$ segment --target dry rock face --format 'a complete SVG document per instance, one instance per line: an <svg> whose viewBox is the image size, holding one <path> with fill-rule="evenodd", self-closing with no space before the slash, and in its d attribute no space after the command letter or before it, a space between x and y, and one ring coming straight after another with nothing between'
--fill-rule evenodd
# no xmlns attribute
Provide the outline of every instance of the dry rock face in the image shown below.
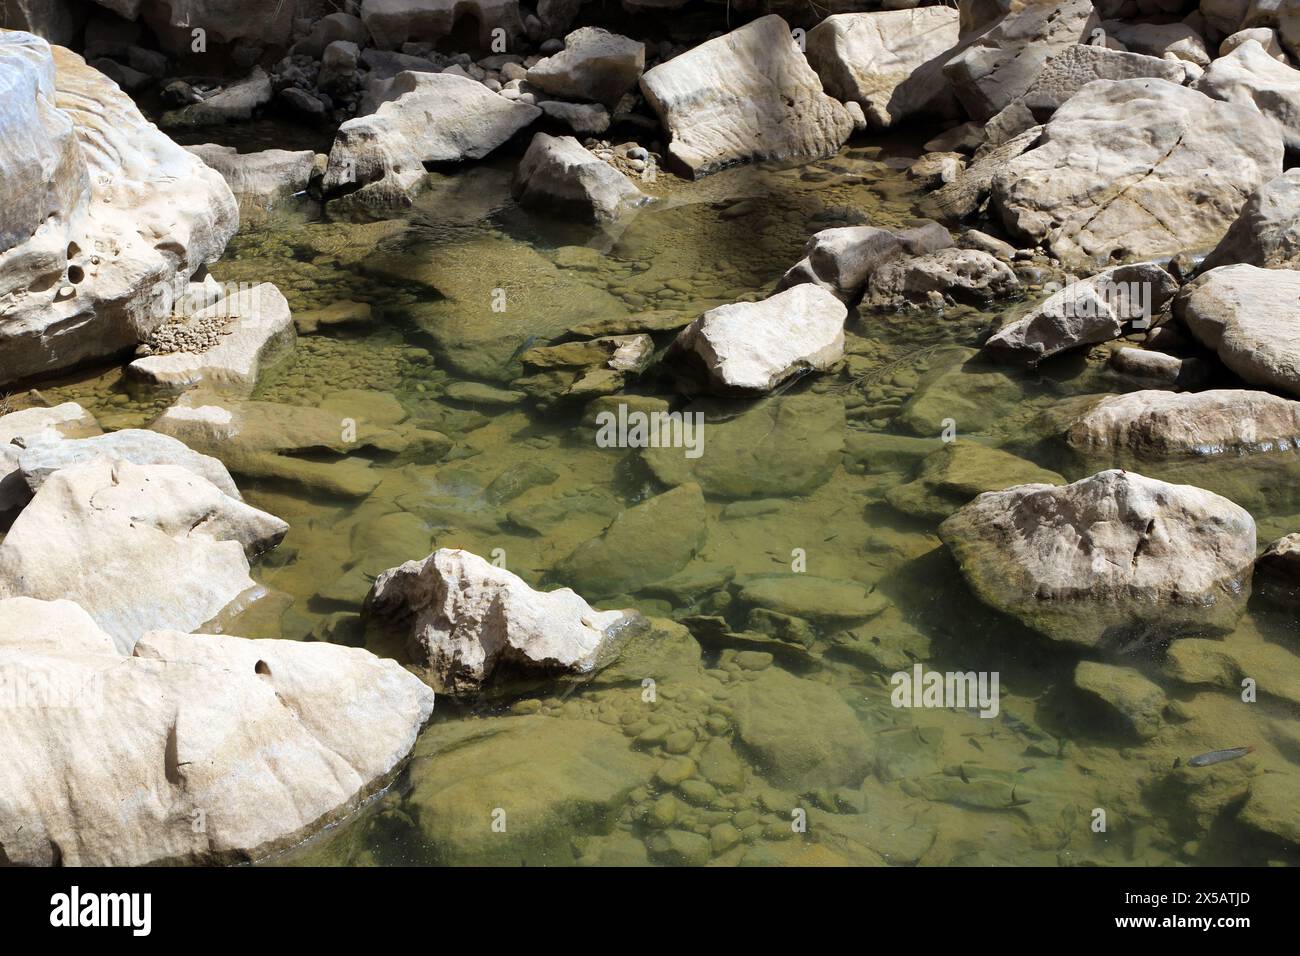
<svg viewBox="0 0 1300 956"><path fill-rule="evenodd" d="M846 307L836 296L814 284L803 283L759 302L729 304L707 311L679 334L674 347L695 354L703 363L713 387L725 391L768 392L792 376L806 370L824 370L843 358Z"/></svg>
<svg viewBox="0 0 1300 956"><path fill-rule="evenodd" d="M322 186L327 190L359 190L359 200L381 205L408 203L424 178L423 162L450 162L484 157L542 114L536 106L507 100L476 81L447 73L420 73L405 71L394 77L390 100L382 104L374 114L351 119L339 126Z"/></svg>
<svg viewBox="0 0 1300 956"><path fill-rule="evenodd" d="M1011 268L989 253L971 249L945 248L924 255L892 259L873 271L868 284L868 292L864 301L872 307L897 307L904 304L927 305L951 304L955 302L982 303L1012 294L1019 289L1019 282Z"/></svg>
<svg viewBox="0 0 1300 956"><path fill-rule="evenodd" d="M1212 100L1199 92L1156 79L1094 82L1066 102L1044 128L1039 145L1009 162L992 181L993 204L1011 234L1044 244L1068 267L1086 267L1092 263L1158 256L1217 242L1240 211L1248 195L1280 172L1284 145L1277 125L1253 108Z"/></svg>
<svg viewBox="0 0 1300 956"><path fill-rule="evenodd" d="M1182 289L1175 301L1175 313L1196 339L1218 354L1223 364L1249 383L1300 395L1300 340L1295 332L1300 326L1300 273L1282 269L1265 269L1243 264L1213 269Z"/></svg>
<svg viewBox="0 0 1300 956"><path fill-rule="evenodd" d="M1178 288L1174 279L1162 268L1152 263L1140 263L1130 266L1121 266L1069 285L1055 293L1024 317L995 333L985 344L985 349L997 355L1034 365L1045 359L1071 349L1116 339L1130 327L1149 327L1154 315L1166 309Z"/></svg>
<svg viewBox="0 0 1300 956"><path fill-rule="evenodd" d="M95 419L78 404L69 402L50 408L36 407L9 413L0 417L0 519L30 501L31 491L19 465L23 449L40 443L56 441L65 438L82 438L101 434L101 429Z"/></svg>
<svg viewBox="0 0 1300 956"><path fill-rule="evenodd" d="M971 117L977 120L988 120L1030 88L1048 58L1068 47L1086 40L1099 21L1091 0L1012 0L1005 8L1005 14L996 20L943 68L959 99Z"/></svg>
<svg viewBox="0 0 1300 956"><path fill-rule="evenodd" d="M1178 393L1160 390L1145 390L1105 398L1069 426L1064 437L1071 447L1086 454L1125 452L1139 458L1156 459L1177 456L1241 455L1256 452L1300 450L1300 403L1266 393L1239 389L1219 389L1195 393Z"/></svg>
<svg viewBox="0 0 1300 956"><path fill-rule="evenodd" d="M142 357L131 363L127 371L134 377L154 385L180 389L201 383L244 392L252 392L262 370L292 350L296 341L296 331L286 299L273 284L263 283L250 289L242 289L185 319L183 324L201 326L213 319L223 319L223 326L214 346L201 352L182 350Z"/></svg>
<svg viewBox="0 0 1300 956"><path fill-rule="evenodd" d="M958 11L944 6L931 6L910 10L838 14L826 18L806 35L807 59L819 76L827 93L841 101L859 103L871 127L886 128L919 113L954 118L960 108L942 69L959 40Z"/></svg>
<svg viewBox="0 0 1300 956"><path fill-rule="evenodd" d="M559 53L541 60L527 71L527 83L556 97L577 100L591 100L613 108L623 96L635 87L644 70L645 62L644 44L599 28L584 27L569 34L565 39L564 49Z"/></svg>
<svg viewBox="0 0 1300 956"><path fill-rule="evenodd" d="M1213 98L1257 108L1263 114L1276 120L1283 127L1287 148L1300 149L1300 72L1274 58L1258 42L1251 40L1240 45L1228 55L1215 60L1196 85L1197 89Z"/></svg>
<svg viewBox="0 0 1300 956"><path fill-rule="evenodd" d="M212 144L185 147L223 177L236 197L243 215L268 211L287 202L297 194L306 190L317 167L318 154L310 150L293 151L273 149L250 153L239 153L236 148Z"/></svg>
<svg viewBox="0 0 1300 956"><path fill-rule="evenodd" d="M0 729L10 758L0 768L0 841L9 863L26 865L127 866L167 863L219 864L254 860L295 843L346 812L391 777L409 753L434 704L434 693L399 665L356 648L327 644L153 631L142 636L132 654L123 651L82 609L69 601L0 600L0 669L39 691L34 705L0 707ZM32 786L32 780L61 782L58 786Z"/></svg>
<svg viewBox="0 0 1300 956"><path fill-rule="evenodd" d="M546 673L585 673L605 663L618 633L637 620L632 611L597 612L570 588L541 593L532 589L516 575L464 550L440 549L421 561L411 561L378 575L365 603L369 613L409 623L411 647L437 690L462 694L479 689L499 665L512 665L527 671Z"/></svg>
<svg viewBox="0 0 1300 956"><path fill-rule="evenodd" d="M850 137L854 123L845 107L824 93L820 80L791 38L789 27L781 18L772 14L698 46L646 72L640 87L670 136L668 151L673 165L695 179L736 163L764 160L808 160L830 156Z"/></svg>
<svg viewBox="0 0 1300 956"><path fill-rule="evenodd" d="M611 223L629 211L649 200L620 170L595 156L572 136L556 137L537 132L516 170L513 190L524 205L548 207L597 223Z"/></svg>
<svg viewBox="0 0 1300 956"><path fill-rule="evenodd" d="M397 50L406 42L436 42L451 34L458 20L463 17L475 19L479 28L479 42L484 49L490 48L493 29L505 29L509 43L523 35L524 27L517 0L362 0L360 16L378 48Z"/></svg>
<svg viewBox="0 0 1300 956"><path fill-rule="evenodd" d="M193 272L218 257L239 223L236 201L220 176L155 129L113 83L74 54L24 33L0 33L0 176L9 197L0 212L0 386L25 377L63 369L129 349L166 318L157 306L159 299L183 289Z"/></svg>
<svg viewBox="0 0 1300 956"><path fill-rule="evenodd" d="M1063 487L1025 485L981 495L942 524L939 532L973 591L983 602L1014 617L1052 639L1091 647L1118 648L1127 642L1230 631L1246 606L1255 556L1255 522L1245 510L1224 498L1192 486L1170 484L1113 469Z"/></svg>
<svg viewBox="0 0 1300 956"><path fill-rule="evenodd" d="M1264 184L1250 198L1242 210L1240 216L1204 261L1203 270L1207 271L1225 265L1242 263L1265 268L1294 269L1300 266L1300 169L1293 169Z"/></svg>
<svg viewBox="0 0 1300 956"><path fill-rule="evenodd" d="M284 522L228 496L204 478L176 465L140 465L102 457L52 473L19 515L0 547L0 597L26 596L44 600L71 599L85 609L126 655L140 634L155 627L191 631L204 624L254 584L249 574L249 558L278 544L289 528Z"/></svg>

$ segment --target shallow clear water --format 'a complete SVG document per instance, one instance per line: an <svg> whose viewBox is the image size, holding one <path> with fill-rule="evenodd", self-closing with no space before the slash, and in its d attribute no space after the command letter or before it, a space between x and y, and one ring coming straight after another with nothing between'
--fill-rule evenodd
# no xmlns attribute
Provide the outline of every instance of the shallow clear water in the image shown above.
<svg viewBox="0 0 1300 956"><path fill-rule="evenodd" d="M494 555L531 584L552 584L561 561L624 510L688 478L706 492L704 544L672 580L592 602L601 607L635 607L660 621L635 655L589 680L505 687L474 702L442 697L410 765L384 794L279 862L376 864L445 863L989 864L1086 865L1295 862L1293 848L1234 819L1234 810L1268 774L1300 780L1300 648L1294 612L1257 594L1232 640L1268 664L1259 703L1243 706L1236 691L1173 681L1158 647L1124 660L1156 681L1168 699L1158 734L1143 743L1071 682L1079 655L978 604L934 533L954 491L904 487L951 418L961 440L999 447L1073 480L1102 466L1070 459L1053 439L1051 408L1073 396L1137 388L1106 370L1103 350L1032 373L962 363L1002 316L966 308L854 316L842 365L763 402L709 402L702 459L598 446L584 404L507 404L457 388L469 381L508 389L522 352L579 326L663 309L691 318L715 304L765 296L815 230L851 222L905 225L916 196L886 148L850 148L834 159L791 170L736 169L690 185L665 178L651 189L661 199L614 237L597 237L519 210L509 201L509 161L438 175L410 214L377 223L326 222L310 207L245 226L213 273L221 281L275 282L298 314L347 300L371 304L374 323L301 336L297 353L267 374L254 399L327 410L365 425L441 432L449 440L354 454L373 489L362 497L339 497L293 484L237 475L248 500L291 523L285 543L253 572L268 595L219 626L243 636L342 641L405 659L401 638L362 624L360 606L374 573L443 546ZM1143 474L1203 485L1237 500L1255 514L1263 543L1300 527L1299 460L1287 456L1142 467ZM998 672L1003 700L993 720L968 709L899 709L890 704L889 674L919 661L931 670ZM132 390L115 371L84 373L46 388L48 397L83 402L110 428L143 426L172 400ZM835 615L842 584L809 594L809 578L859 582L871 591L869 619ZM652 371L626 390L686 406L682 382ZM1191 771L1185 760L1206 750L1249 745L1257 751L1245 759ZM650 550L698 538L698 519L658 527ZM339 456L323 452L304 456L332 469ZM745 591L761 575L763 599Z"/></svg>

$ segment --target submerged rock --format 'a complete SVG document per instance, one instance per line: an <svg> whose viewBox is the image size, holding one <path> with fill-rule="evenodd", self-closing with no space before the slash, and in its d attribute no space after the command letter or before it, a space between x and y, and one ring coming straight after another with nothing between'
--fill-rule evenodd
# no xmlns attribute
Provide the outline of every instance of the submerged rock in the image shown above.
<svg viewBox="0 0 1300 956"><path fill-rule="evenodd" d="M649 199L618 169L598 158L571 136L556 137L540 132L535 134L515 173L513 192L523 205L555 209L564 214L600 224L611 223Z"/></svg>
<svg viewBox="0 0 1300 956"><path fill-rule="evenodd" d="M1105 471L1060 488L1032 484L982 495L940 525L939 533L975 594L986 604L1011 615L1054 640L1086 646L1115 647L1130 639L1155 639L1230 631L1246 606L1255 554L1255 523L1249 514L1229 500L1198 488L1167 483L1116 470Z"/></svg>
<svg viewBox="0 0 1300 956"><path fill-rule="evenodd" d="M790 28L779 16L769 15L700 45L649 70L641 79L641 89L670 136L668 151L672 164L694 179L733 164L763 160L808 160L829 157L848 139L854 123L845 107L824 93L820 81L790 37Z"/></svg>
<svg viewBox="0 0 1300 956"><path fill-rule="evenodd" d="M1066 484L1062 476L1002 450L964 441L948 444L926 457L911 482L891 488L886 494L886 501L899 511L927 520L942 520L980 494L1023 484Z"/></svg>
<svg viewBox="0 0 1300 956"><path fill-rule="evenodd" d="M886 263L904 256L919 256L953 246L952 240L946 229L934 222L924 221L919 225L898 231L890 231L871 226L845 226L822 230L810 237L804 248L805 257L785 274L778 284L777 291L807 282L823 286L848 305L860 297L873 273Z"/></svg>
<svg viewBox="0 0 1300 956"><path fill-rule="evenodd" d="M156 628L190 631L202 626L254 584L249 574L249 558L277 545L289 528L283 521L234 499L203 478L176 465L139 465L103 457L56 471L45 480L0 545L0 596L75 600L111 636L123 654L128 654L141 633Z"/></svg>
<svg viewBox="0 0 1300 956"><path fill-rule="evenodd" d="M637 618L631 611L597 612L571 589L537 592L512 573L466 551L441 548L422 560L413 560L378 575L366 600L367 613L408 625L411 650L436 690L456 694L473 692L482 687L498 666L507 665L538 673L585 673L597 669L612 652L615 636Z"/></svg>
<svg viewBox="0 0 1300 956"><path fill-rule="evenodd" d="M1160 687L1132 668L1115 666L1095 661L1080 661L1074 671L1075 686L1102 700L1113 709L1124 723L1139 740L1147 740L1157 735L1162 727L1162 713L1166 704L1165 696Z"/></svg>
<svg viewBox="0 0 1300 956"><path fill-rule="evenodd" d="M943 66L959 42L959 11L943 6L864 13L843 13L827 17L806 35L807 59L819 76L827 93L842 102L858 102L872 128L886 128L919 114L954 118L960 110L950 84L943 74Z"/></svg>
<svg viewBox="0 0 1300 956"><path fill-rule="evenodd" d="M1155 315L1166 310L1178 289L1177 282L1163 269L1152 262L1113 268L1069 285L1052 295L1023 318L1003 328L988 339L983 348L999 356L1033 365L1070 349L1117 339L1130 327L1150 327Z"/></svg>
<svg viewBox="0 0 1300 956"><path fill-rule="evenodd" d="M712 387L724 392L767 392L796 374L809 370L825 370L843 358L846 309L838 298L815 284L804 283L757 302L744 302L721 306L706 312L678 335L673 349L693 354L703 364Z"/></svg>
<svg viewBox="0 0 1300 956"><path fill-rule="evenodd" d="M1202 275L1181 290L1174 303L1174 312L1197 340L1218 354L1223 364L1249 383L1300 395L1300 341L1294 332L1300 322L1300 273L1283 269L1266 269L1244 264L1220 267Z"/></svg>
<svg viewBox="0 0 1300 956"><path fill-rule="evenodd" d="M6 673L51 692L43 707L0 707L0 725L10 758L0 769L0 842L11 865L134 866L178 863L223 864L253 861L290 846L352 809L396 772L434 706L434 694L398 665L362 650L326 644L154 631L143 636L129 655L74 603L0 599L0 664ZM32 780L61 781L61 786L32 786Z"/></svg>
<svg viewBox="0 0 1300 956"><path fill-rule="evenodd" d="M218 258L239 223L235 199L220 176L155 129L113 82L70 52L23 33L0 33L0 87L5 90L0 118L0 174L8 198L0 218L0 386L37 374L47 374L129 350L167 317L165 305L203 265Z"/></svg>
<svg viewBox="0 0 1300 956"><path fill-rule="evenodd" d="M1217 242L1242 208L1248 194L1282 170L1283 141L1276 125L1253 108L1213 100L1197 91L1156 78L1092 82L1060 107L1042 131L1040 145L1009 162L992 180L993 206L1012 235L1044 244L1067 266L1085 268L1093 263L1151 258Z"/></svg>
<svg viewBox="0 0 1300 956"><path fill-rule="evenodd" d="M656 495L621 513L600 537L583 543L552 570L554 577L595 598L633 592L671 576L682 569L704 544L708 524L704 501L699 485L683 484L669 491Z"/></svg>

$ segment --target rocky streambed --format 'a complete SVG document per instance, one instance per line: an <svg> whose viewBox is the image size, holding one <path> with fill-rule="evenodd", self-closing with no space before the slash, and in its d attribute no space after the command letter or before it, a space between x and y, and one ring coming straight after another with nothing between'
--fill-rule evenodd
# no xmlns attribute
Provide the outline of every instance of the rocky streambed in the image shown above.
<svg viewBox="0 0 1300 956"><path fill-rule="evenodd" d="M312 149L271 155L264 148L305 138L284 116L200 126L213 144L184 151L157 132L134 139L176 166L205 227L182 249L124 242L105 283L81 266L128 217L92 187L78 213L30 222L63 256L47 285L30 241L10 245L0 339L10 389L0 419L0 658L5 676L4 734L41 760L10 765L0 777L0 849L9 862L598 865L1153 865L1295 863L1300 772L1300 645L1293 533L1300 530L1300 409L1292 350L1295 197L1283 128L1238 97L1243 70L1292 72L1285 17L1232 44L1216 10L1187 35L1127 11L1096 45L1093 4L1021 5L986 23L980 5L842 15L810 30L804 54L774 16L637 63L636 42L581 34L535 57L510 98L481 59L383 77L361 67L351 88L393 98ZM621 105L650 124L639 138L529 127ZM130 255L172 282L166 318L119 278ZM364 16L367 54L398 46L431 26ZM971 676L972 696L898 692L927 674ZM307 37L325 67L346 72L337 19ZM128 790L152 794L134 817L106 822L102 807ZM698 101L701 87L749 98L743 121ZM761 53L787 62L774 95L745 67ZM421 125L471 102L471 133ZM65 165L139 167L72 145ZM0 33L54 83L38 42ZM1200 767L1192 756L1241 746L1248 755ZM121 750L107 756L90 744L107 721Z"/></svg>

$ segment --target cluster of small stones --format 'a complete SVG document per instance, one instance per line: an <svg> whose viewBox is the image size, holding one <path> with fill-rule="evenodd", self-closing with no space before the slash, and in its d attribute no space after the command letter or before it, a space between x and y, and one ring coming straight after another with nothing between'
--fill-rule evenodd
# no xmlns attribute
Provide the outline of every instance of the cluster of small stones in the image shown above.
<svg viewBox="0 0 1300 956"><path fill-rule="evenodd" d="M660 168L660 157L635 142L627 142L615 146L606 141L592 138L585 141L584 146L598 158L635 180L654 182Z"/></svg>
<svg viewBox="0 0 1300 956"><path fill-rule="evenodd" d="M138 347L137 356L161 355L177 353L201 354L215 347L223 336L230 333L232 324L236 316L230 315L215 315L197 318L173 314L166 322L153 332L145 342Z"/></svg>

